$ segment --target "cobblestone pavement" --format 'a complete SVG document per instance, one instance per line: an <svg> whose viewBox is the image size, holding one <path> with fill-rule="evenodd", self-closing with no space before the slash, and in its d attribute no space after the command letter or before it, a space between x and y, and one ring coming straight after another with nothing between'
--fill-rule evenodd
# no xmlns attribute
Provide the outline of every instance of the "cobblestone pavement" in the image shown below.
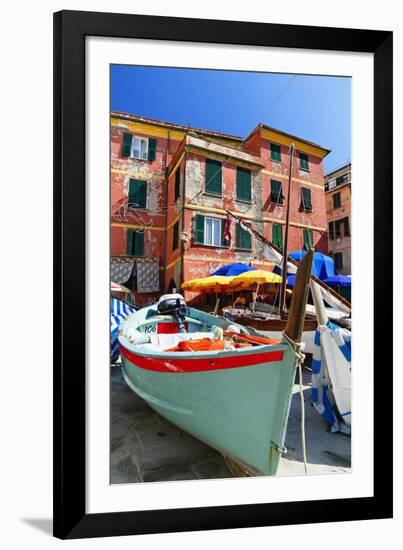
<svg viewBox="0 0 403 550"><path fill-rule="evenodd" d="M131 391L124 381L119 367L112 367L111 375L111 484L140 482L224 478L232 477L221 455L214 450L175 426L156 413L139 397ZM324 422L314 410L309 401L308 373L304 374L304 395L306 411L306 432L308 459L308 474L348 472L351 466L350 436L329 433ZM287 453L281 459L278 475L304 475L304 470L301 457L300 432L300 400L297 386L295 386L286 438Z"/></svg>
<svg viewBox="0 0 403 550"><path fill-rule="evenodd" d="M232 477L221 455L211 448L178 428L153 411L144 401L130 390L124 381L119 367L112 367L111 374L111 483L120 483L221 478Z"/></svg>

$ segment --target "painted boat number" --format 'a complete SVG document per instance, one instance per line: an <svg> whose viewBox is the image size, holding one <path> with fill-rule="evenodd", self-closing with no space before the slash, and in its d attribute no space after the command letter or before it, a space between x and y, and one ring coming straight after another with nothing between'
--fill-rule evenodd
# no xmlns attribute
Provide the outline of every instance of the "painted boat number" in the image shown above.
<svg viewBox="0 0 403 550"><path fill-rule="evenodd" d="M151 333L155 333L156 331L156 325L154 324L149 324L151 325L146 325L144 328L144 332L147 334Z"/></svg>

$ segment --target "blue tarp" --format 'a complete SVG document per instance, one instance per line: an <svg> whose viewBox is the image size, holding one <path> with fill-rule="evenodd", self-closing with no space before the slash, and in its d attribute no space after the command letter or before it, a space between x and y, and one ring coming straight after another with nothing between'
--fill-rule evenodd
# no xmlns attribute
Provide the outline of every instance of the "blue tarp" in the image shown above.
<svg viewBox="0 0 403 550"><path fill-rule="evenodd" d="M334 263L334 260L330 257L320 252L314 252L314 259L312 267L312 273L317 277L322 280L332 277L336 275ZM289 253L294 260L299 261L305 256L306 252L305 250L300 250Z"/></svg>
<svg viewBox="0 0 403 550"><path fill-rule="evenodd" d="M325 282L331 278L338 277L335 271L334 260L330 257L324 254L319 252L314 252L314 260L312 266L312 274L320 279ZM306 250L301 250L295 251L289 254L295 261L299 262L303 258L306 253ZM287 284L293 288L295 281L295 275L291 274L288 274L287 279ZM281 268L276 265L274 272L281 275Z"/></svg>
<svg viewBox="0 0 403 550"><path fill-rule="evenodd" d="M295 284L296 275L290 274L287 277L287 286L293 288Z"/></svg>
<svg viewBox="0 0 403 550"><path fill-rule="evenodd" d="M221 267L215 271L212 275L223 276L236 276L248 271L254 270L258 269L246 264L238 263L234 263Z"/></svg>
<svg viewBox="0 0 403 550"><path fill-rule="evenodd" d="M324 282L329 286L334 286L351 287L351 277L336 275L331 277L324 279Z"/></svg>

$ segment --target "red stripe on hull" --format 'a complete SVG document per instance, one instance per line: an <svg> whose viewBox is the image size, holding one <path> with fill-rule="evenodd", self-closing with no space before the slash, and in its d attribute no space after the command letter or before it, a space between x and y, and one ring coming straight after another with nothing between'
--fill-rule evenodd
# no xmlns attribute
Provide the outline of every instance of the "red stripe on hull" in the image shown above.
<svg viewBox="0 0 403 550"><path fill-rule="evenodd" d="M173 358L166 359L150 357L135 354L120 345L120 350L123 356L137 367L147 370L162 372L180 372L184 373L217 370L221 370L231 368L245 367L270 362L278 362L283 360L284 354L283 350L269 351L255 354L224 357L192 359L186 358Z"/></svg>

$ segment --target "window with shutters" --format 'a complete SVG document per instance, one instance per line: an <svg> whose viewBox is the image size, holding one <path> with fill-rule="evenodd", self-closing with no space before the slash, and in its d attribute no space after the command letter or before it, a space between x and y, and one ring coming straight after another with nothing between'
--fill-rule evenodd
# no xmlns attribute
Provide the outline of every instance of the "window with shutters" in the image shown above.
<svg viewBox="0 0 403 550"><path fill-rule="evenodd" d="M335 209L340 208L341 204L341 193L339 192L333 194L333 208Z"/></svg>
<svg viewBox="0 0 403 550"><path fill-rule="evenodd" d="M281 161L281 149L280 145L279 145L272 143L270 145L270 158L272 161L279 162Z"/></svg>
<svg viewBox="0 0 403 550"><path fill-rule="evenodd" d="M206 159L205 168L205 192L210 194L219 195L221 196L222 192L222 162L211 159Z"/></svg>
<svg viewBox="0 0 403 550"><path fill-rule="evenodd" d="M271 180L270 184L271 186L271 202L277 205L283 205L284 195L283 197L282 188L282 183L279 181L275 180Z"/></svg>
<svg viewBox="0 0 403 550"><path fill-rule="evenodd" d="M148 140L146 139L133 136L132 142L131 157L134 158L140 159L147 160L148 156Z"/></svg>
<svg viewBox="0 0 403 550"><path fill-rule="evenodd" d="M314 243L313 242L313 234L312 230L308 229L304 229L303 232L303 240L304 246L302 247L306 250L311 250L309 249L313 248Z"/></svg>
<svg viewBox="0 0 403 550"><path fill-rule="evenodd" d="M342 252L335 252L333 257L334 259L336 271L337 270L343 269L343 256Z"/></svg>
<svg viewBox="0 0 403 550"><path fill-rule="evenodd" d="M350 227L349 218L347 217L345 218L343 218L344 226L344 236L349 237L350 235Z"/></svg>
<svg viewBox="0 0 403 550"><path fill-rule="evenodd" d="M220 219L205 217L204 222L205 220L204 237L204 244L208 245L221 246L221 221Z"/></svg>
<svg viewBox="0 0 403 550"><path fill-rule="evenodd" d="M128 205L130 208L134 208L147 209L147 180L142 180L130 179L129 183L128 200Z"/></svg>
<svg viewBox="0 0 403 550"><path fill-rule="evenodd" d="M174 224L173 229L173 243L172 250L174 251L178 248L179 240L179 221L178 221Z"/></svg>
<svg viewBox="0 0 403 550"><path fill-rule="evenodd" d="M225 224L225 220L197 214L195 218L195 225L194 242L197 244L220 247L227 247L230 245L224 236Z"/></svg>
<svg viewBox="0 0 403 550"><path fill-rule="evenodd" d="M273 244L280 248L283 248L283 246L282 225L273 223L272 226L272 240Z"/></svg>
<svg viewBox="0 0 403 550"><path fill-rule="evenodd" d="M122 157L129 157L137 159L153 161L156 157L156 150L157 140L153 138L149 138L139 137L128 133L124 133L122 143Z"/></svg>
<svg viewBox="0 0 403 550"><path fill-rule="evenodd" d="M331 240L335 240L336 238L336 231L335 222L329 222L328 227L328 231L329 239Z"/></svg>
<svg viewBox="0 0 403 550"><path fill-rule="evenodd" d="M306 212L310 212L312 211L312 207L311 190L307 188L301 188L301 202L300 209L306 211Z"/></svg>
<svg viewBox="0 0 403 550"><path fill-rule="evenodd" d="M346 217L332 222L329 222L328 226L329 228L329 239L332 240L340 239L343 237L350 237L350 226L349 219L350 218Z"/></svg>
<svg viewBox="0 0 403 550"><path fill-rule="evenodd" d="M127 232L126 255L131 256L144 256L144 231L139 231L128 229Z"/></svg>
<svg viewBox="0 0 403 550"><path fill-rule="evenodd" d="M181 190L180 192L181 180L181 174L180 167L178 167L175 173L175 196L174 200L176 201L180 196Z"/></svg>
<svg viewBox="0 0 403 550"><path fill-rule="evenodd" d="M236 173L236 199L247 202L251 202L252 197L251 186L251 171L237 166Z"/></svg>
<svg viewBox="0 0 403 550"><path fill-rule="evenodd" d="M299 153L300 169L307 171L309 171L309 158L307 154L303 153Z"/></svg>
<svg viewBox="0 0 403 550"><path fill-rule="evenodd" d="M251 234L238 223L236 225L236 248L238 249L251 250L252 246L251 238Z"/></svg>

